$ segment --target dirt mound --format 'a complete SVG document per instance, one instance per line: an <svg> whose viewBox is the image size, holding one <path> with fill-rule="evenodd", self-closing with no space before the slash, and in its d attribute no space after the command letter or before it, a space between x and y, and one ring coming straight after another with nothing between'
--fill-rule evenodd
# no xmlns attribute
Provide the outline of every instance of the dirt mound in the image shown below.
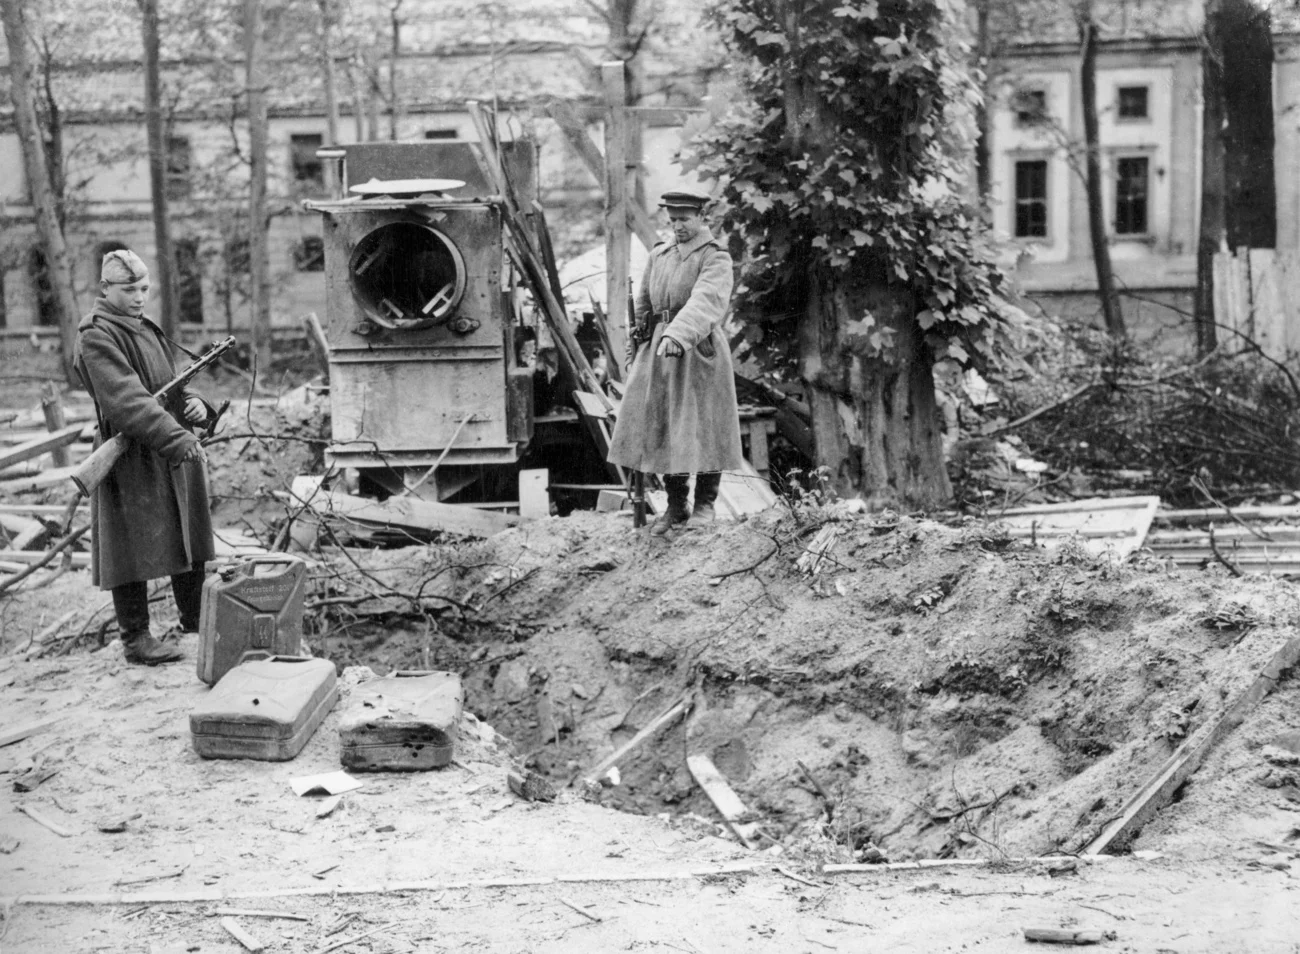
<svg viewBox="0 0 1300 954"><path fill-rule="evenodd" d="M694 694L693 714L624 762L608 803L631 811L714 813L684 768L685 751L708 753L777 840L846 857L880 848L890 859L1041 852L1073 846L1107 820L1179 742L1245 686L1287 637L1299 602L1290 584L1269 580L1174 574L1152 559L1119 568L1071 548L1050 556L977 521L955 527L890 514L864 516L829 510L771 515L666 542L632 532L625 518L588 514L534 523L468 547L429 547L376 554L375 575L400 592L421 589L428 616L416 623L396 604L385 618L335 616L319 648L342 661L365 661L378 666L432 665L465 671L470 708L505 734L536 767L566 783L687 691ZM1271 812L1287 792L1257 784L1266 767L1254 750L1286 727L1286 710L1270 703L1198 774L1177 811L1180 827L1197 826L1201 844L1243 836L1233 819ZM839 534L815 577L795 566L804 546L826 525ZM796 761L802 760L834 801L832 820ZM1289 784L1282 771L1264 781Z"/></svg>

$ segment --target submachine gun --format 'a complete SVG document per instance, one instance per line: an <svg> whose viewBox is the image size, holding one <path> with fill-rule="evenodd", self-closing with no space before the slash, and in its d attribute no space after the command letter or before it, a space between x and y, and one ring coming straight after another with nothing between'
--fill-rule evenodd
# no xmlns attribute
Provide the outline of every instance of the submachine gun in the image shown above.
<svg viewBox="0 0 1300 954"><path fill-rule="evenodd" d="M88 496L107 476L126 450L129 438L119 434L106 441L88 457L72 474L71 478L81 493ZM161 403L165 403L173 394L183 387L200 372L214 364L236 344L236 338L231 336L213 344L211 348L155 393L154 397Z"/></svg>

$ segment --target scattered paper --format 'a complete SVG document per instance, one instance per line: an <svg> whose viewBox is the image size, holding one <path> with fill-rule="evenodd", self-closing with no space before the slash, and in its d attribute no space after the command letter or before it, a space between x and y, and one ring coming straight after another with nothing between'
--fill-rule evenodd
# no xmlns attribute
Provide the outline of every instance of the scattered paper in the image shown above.
<svg viewBox="0 0 1300 954"><path fill-rule="evenodd" d="M364 783L341 771L301 777L289 780L291 787L298 796L305 796L311 794L338 795L361 788Z"/></svg>

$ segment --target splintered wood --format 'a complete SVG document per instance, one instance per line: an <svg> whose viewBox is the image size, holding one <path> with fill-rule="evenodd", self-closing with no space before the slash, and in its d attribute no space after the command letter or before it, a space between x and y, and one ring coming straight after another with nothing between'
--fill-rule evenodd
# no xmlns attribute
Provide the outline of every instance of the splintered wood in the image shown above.
<svg viewBox="0 0 1300 954"><path fill-rule="evenodd" d="M795 565L800 572L814 577L821 571L823 563L827 558L836 541L843 532L841 525L831 523L822 527L804 549L803 553L797 558Z"/></svg>
<svg viewBox="0 0 1300 954"><path fill-rule="evenodd" d="M737 839L746 847L752 849L756 848L760 825L744 820L750 812L707 755L693 755L686 758L688 770L696 782L702 788Z"/></svg>

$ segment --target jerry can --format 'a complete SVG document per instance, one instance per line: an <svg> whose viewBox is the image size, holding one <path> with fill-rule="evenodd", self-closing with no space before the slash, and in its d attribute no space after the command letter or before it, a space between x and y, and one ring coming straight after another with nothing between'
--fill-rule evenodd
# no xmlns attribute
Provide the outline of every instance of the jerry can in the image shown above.
<svg viewBox="0 0 1300 954"><path fill-rule="evenodd" d="M339 698L334 662L316 657L275 657L245 661L229 670L189 715L193 748L203 758L241 758L272 761L292 760L299 753Z"/></svg>
<svg viewBox="0 0 1300 954"><path fill-rule="evenodd" d="M308 566L301 558L288 554L267 554L253 557L242 563L225 568L205 581L202 596L197 666L198 678L211 687L241 661L278 655L293 656L300 652Z"/></svg>
<svg viewBox="0 0 1300 954"><path fill-rule="evenodd" d="M349 701L340 716L341 762L345 768L360 771L394 770L399 771L427 770L447 766L452 760L458 722L463 704L463 692L460 677L457 673L437 671L398 671L387 677L360 683L352 689Z"/></svg>

